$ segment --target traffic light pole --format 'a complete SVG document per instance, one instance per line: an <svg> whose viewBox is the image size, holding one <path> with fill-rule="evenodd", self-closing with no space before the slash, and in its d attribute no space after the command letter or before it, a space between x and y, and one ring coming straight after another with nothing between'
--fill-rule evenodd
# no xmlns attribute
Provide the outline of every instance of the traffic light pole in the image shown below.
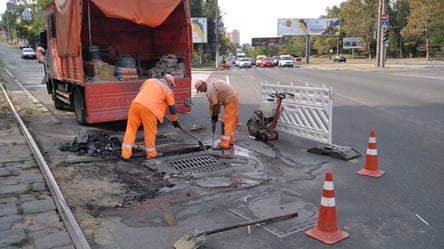
<svg viewBox="0 0 444 249"><path fill-rule="evenodd" d="M380 30L381 30L380 41L380 64L379 62L380 67L385 67L385 58L386 48L384 42L383 34L386 29L381 27ZM380 1L382 2L381 10L382 16L386 16L386 20L385 20L388 24L388 18L386 14L386 7L385 0Z"/></svg>
<svg viewBox="0 0 444 249"><path fill-rule="evenodd" d="M376 67L380 67L380 58L381 52L380 54L381 46L380 48L382 36L381 28L382 12L382 1L384 0L379 0L378 13L377 22L377 26L376 45L376 52L375 65Z"/></svg>

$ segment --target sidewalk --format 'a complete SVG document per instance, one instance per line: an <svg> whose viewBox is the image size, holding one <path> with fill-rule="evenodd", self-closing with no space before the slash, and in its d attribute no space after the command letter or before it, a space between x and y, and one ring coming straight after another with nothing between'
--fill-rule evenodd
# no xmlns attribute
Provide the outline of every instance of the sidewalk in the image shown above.
<svg viewBox="0 0 444 249"><path fill-rule="evenodd" d="M17 123L13 114L10 110L4 92L0 91L0 191L0 249L13 249L17 248L32 249L46 249L50 248L59 249L74 249L72 242L59 216L55 205L38 166L35 161L32 153Z"/></svg>

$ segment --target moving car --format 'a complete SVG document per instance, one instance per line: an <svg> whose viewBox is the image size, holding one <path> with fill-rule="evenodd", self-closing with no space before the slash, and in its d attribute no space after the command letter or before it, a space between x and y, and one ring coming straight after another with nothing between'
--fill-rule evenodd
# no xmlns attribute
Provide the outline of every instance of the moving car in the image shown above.
<svg viewBox="0 0 444 249"><path fill-rule="evenodd" d="M240 52L236 53L236 55L235 66L239 66L239 60L242 58L246 58L246 54L242 52Z"/></svg>
<svg viewBox="0 0 444 249"><path fill-rule="evenodd" d="M294 67L294 63L293 58L289 55L281 55L278 62L278 66L281 67Z"/></svg>
<svg viewBox="0 0 444 249"><path fill-rule="evenodd" d="M274 63L272 58L270 57L266 57L262 58L261 62L260 67L270 67L270 68L274 66Z"/></svg>
<svg viewBox="0 0 444 249"><path fill-rule="evenodd" d="M250 68L252 67L251 62L251 58L247 57L243 58L240 58L239 61L238 67L241 68Z"/></svg>
<svg viewBox="0 0 444 249"><path fill-rule="evenodd" d="M258 55L256 56L256 60L255 64L256 66L260 66L261 64L261 60L265 57L267 56L265 55Z"/></svg>
<svg viewBox="0 0 444 249"><path fill-rule="evenodd" d="M346 61L346 57L342 56L336 56L334 60L335 64L337 61L337 63L341 63L341 62L345 63Z"/></svg>
<svg viewBox="0 0 444 249"><path fill-rule="evenodd" d="M29 44L27 42L21 41L19 43L19 48L21 49L29 47Z"/></svg>
<svg viewBox="0 0 444 249"><path fill-rule="evenodd" d="M36 59L36 54L33 48L23 48L21 54L21 58L26 59Z"/></svg>
<svg viewBox="0 0 444 249"><path fill-rule="evenodd" d="M274 66L278 66L279 64L280 56L274 56L272 57L274 64Z"/></svg>

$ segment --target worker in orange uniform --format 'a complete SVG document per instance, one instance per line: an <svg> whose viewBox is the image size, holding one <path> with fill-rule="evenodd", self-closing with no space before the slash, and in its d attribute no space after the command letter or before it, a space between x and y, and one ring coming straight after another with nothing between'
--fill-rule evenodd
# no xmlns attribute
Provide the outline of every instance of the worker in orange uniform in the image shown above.
<svg viewBox="0 0 444 249"><path fill-rule="evenodd" d="M121 150L121 160L128 160L132 154L132 150L136 137L137 131L141 124L143 125L144 133L144 138L146 154L147 159L155 158L157 154L155 143L157 131L157 123L158 119L162 123L166 112L166 108L168 107L173 126L176 128L180 127L180 126L177 120L178 116L175 104L174 95L172 87L175 87L174 78L171 74L165 74L161 79L151 78L144 81L139 90L139 92L132 102L130 106L126 130L125 133Z"/></svg>
<svg viewBox="0 0 444 249"><path fill-rule="evenodd" d="M213 128L218 119L218 116L220 112L220 106L223 105L224 107L224 113L223 117L224 127L224 133L219 144L221 148L229 148L230 145L234 144L235 139L234 135L238 118L239 97L237 93L233 87L222 79L211 78L206 81L199 80L195 82L195 87L198 92L205 92L209 102L211 119L212 118Z"/></svg>

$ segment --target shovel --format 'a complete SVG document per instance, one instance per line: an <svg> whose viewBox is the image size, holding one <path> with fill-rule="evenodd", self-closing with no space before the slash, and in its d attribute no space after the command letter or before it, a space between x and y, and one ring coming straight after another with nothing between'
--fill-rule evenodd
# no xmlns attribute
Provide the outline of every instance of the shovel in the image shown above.
<svg viewBox="0 0 444 249"><path fill-rule="evenodd" d="M197 230L188 233L183 236L178 240L173 245L175 249L196 249L200 247L205 241L205 235L209 235L212 234L226 231L242 227L263 223L275 221L286 219L298 216L298 212L295 212L286 214L272 217L268 218L258 219L241 223L234 225L224 227L206 231L200 232Z"/></svg>
<svg viewBox="0 0 444 249"><path fill-rule="evenodd" d="M201 140L200 140L191 133L183 128L181 127L179 127L179 128L194 139L197 140L198 143L201 151L205 151L206 150L205 146Z"/></svg>

